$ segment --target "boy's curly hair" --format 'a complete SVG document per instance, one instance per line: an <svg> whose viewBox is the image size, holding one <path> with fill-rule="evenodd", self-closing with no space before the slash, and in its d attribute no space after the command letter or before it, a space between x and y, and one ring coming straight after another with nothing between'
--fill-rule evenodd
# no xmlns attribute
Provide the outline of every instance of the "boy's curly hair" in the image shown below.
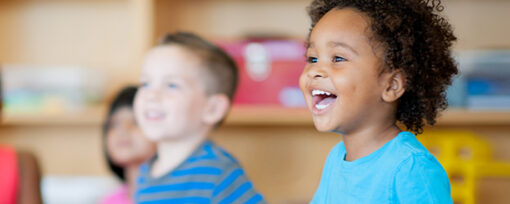
<svg viewBox="0 0 510 204"><path fill-rule="evenodd" d="M399 69L403 71L406 77L406 91L400 99L397 109L396 119L402 123L410 130L418 134L423 132L424 123L433 125L438 112L446 109L447 103L445 90L451 83L453 75L458 73L457 66L450 53L452 42L456 40L451 27L447 20L436 13L444 9L440 0L314 0L308 8L308 12L312 22L310 32L319 20L329 11L333 9L351 8L356 9L370 18L370 27L373 34L372 38L382 45L384 52L383 60L385 64L384 70L394 70Z"/></svg>

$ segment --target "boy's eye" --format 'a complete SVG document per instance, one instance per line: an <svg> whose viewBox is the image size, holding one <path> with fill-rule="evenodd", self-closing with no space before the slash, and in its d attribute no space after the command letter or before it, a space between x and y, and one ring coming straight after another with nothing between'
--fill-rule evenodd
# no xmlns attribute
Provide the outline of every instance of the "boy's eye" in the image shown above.
<svg viewBox="0 0 510 204"><path fill-rule="evenodd" d="M169 83L166 85L170 88L179 88L179 86L175 83Z"/></svg>
<svg viewBox="0 0 510 204"><path fill-rule="evenodd" d="M318 62L318 58L314 57L308 57L307 60L308 63L317 63Z"/></svg>
<svg viewBox="0 0 510 204"><path fill-rule="evenodd" d="M333 59L333 62L340 62L345 61L345 58L337 56L336 55Z"/></svg>
<svg viewBox="0 0 510 204"><path fill-rule="evenodd" d="M140 84L140 88L143 88L148 87L148 83L147 82L143 82L141 83Z"/></svg>

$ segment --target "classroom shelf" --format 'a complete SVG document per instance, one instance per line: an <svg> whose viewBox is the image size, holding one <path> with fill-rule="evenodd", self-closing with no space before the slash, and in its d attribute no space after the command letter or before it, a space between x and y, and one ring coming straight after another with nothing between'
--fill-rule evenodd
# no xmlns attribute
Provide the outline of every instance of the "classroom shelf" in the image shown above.
<svg viewBox="0 0 510 204"><path fill-rule="evenodd" d="M441 114L438 119L438 126L505 126L510 127L510 110L495 110L487 111L477 110L455 109L450 109Z"/></svg>
<svg viewBox="0 0 510 204"><path fill-rule="evenodd" d="M282 126L305 125L314 125L311 116L308 110L303 108L284 108L277 106L260 106L236 105L231 110L228 117L225 122L225 126ZM67 114L8 114L4 113L2 116L2 126L58 125L100 125L104 120L106 112L106 107L102 105L88 108L83 112ZM510 111L473 111L462 109L451 109L442 113L438 119L437 126L510 126Z"/></svg>
<svg viewBox="0 0 510 204"><path fill-rule="evenodd" d="M239 106L233 108L228 119L226 121L226 125L311 125L313 124L311 116L307 109L301 108L288 109L279 107L270 106L266 107L246 106ZM441 113L437 121L437 126L510 126L510 111L475 111L463 109L452 109Z"/></svg>
<svg viewBox="0 0 510 204"><path fill-rule="evenodd" d="M90 107L78 112L64 113L44 113L22 114L2 113L1 124L3 126L71 126L76 125L83 126L92 125L90 126L100 125L103 121L106 114L106 106L102 105Z"/></svg>

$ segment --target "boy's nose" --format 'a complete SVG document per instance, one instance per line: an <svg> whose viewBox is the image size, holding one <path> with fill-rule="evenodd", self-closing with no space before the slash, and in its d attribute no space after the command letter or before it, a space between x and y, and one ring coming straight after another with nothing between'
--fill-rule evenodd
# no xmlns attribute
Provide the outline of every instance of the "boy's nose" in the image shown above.
<svg viewBox="0 0 510 204"><path fill-rule="evenodd" d="M161 98L161 94L159 90L151 90L147 92L146 97L149 102L159 102Z"/></svg>
<svg viewBox="0 0 510 204"><path fill-rule="evenodd" d="M311 79L323 78L327 78L328 76L327 72L325 70L322 66L316 66L314 67L313 67L309 70L308 75Z"/></svg>

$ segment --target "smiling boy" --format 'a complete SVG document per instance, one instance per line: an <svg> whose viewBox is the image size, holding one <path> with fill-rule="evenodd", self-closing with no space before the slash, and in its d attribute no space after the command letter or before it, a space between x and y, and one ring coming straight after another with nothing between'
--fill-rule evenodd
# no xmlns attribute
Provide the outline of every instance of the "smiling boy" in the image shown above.
<svg viewBox="0 0 510 204"><path fill-rule="evenodd" d="M416 133L421 133L424 123L434 124L438 112L446 107L445 91L457 69L450 53L451 43L455 38L447 21L434 12L441 10L440 1L404 0L314 0L308 9L312 20L312 28L308 39L307 58L308 62L300 78L300 85L315 125L320 132L335 132L343 135L343 140L331 150L324 167L321 180L312 202L317 204L330 203L452 203L448 177L441 165L416 138L414 134L400 129L397 122Z"/></svg>
<svg viewBox="0 0 510 204"><path fill-rule="evenodd" d="M229 109L237 84L237 69L235 64L229 56L219 48L191 33L174 33L166 36L159 45L150 50L145 59L140 81L140 87L135 99L135 110L137 121L147 137L157 143L157 156L140 167L140 172L135 199L136 203L264 203L262 196L257 192L239 164L231 155L208 139L209 134L225 117Z"/></svg>

